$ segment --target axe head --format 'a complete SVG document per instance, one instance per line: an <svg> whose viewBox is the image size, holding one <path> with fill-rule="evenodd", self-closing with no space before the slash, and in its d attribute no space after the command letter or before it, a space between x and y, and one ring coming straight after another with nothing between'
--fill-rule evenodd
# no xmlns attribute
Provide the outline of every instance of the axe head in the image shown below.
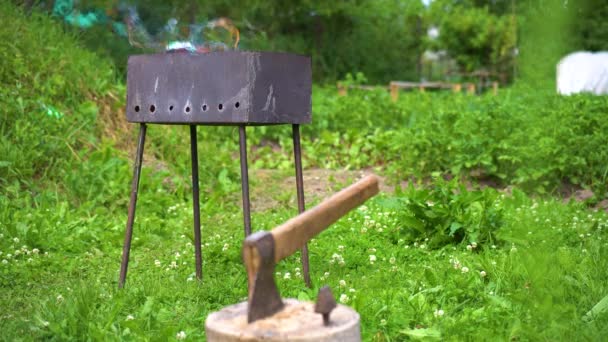
<svg viewBox="0 0 608 342"><path fill-rule="evenodd" d="M262 231L254 233L245 239L243 246L243 257L248 275L248 323L271 316L284 308L284 304L281 299L274 279L275 261L275 242L271 233Z"/></svg>

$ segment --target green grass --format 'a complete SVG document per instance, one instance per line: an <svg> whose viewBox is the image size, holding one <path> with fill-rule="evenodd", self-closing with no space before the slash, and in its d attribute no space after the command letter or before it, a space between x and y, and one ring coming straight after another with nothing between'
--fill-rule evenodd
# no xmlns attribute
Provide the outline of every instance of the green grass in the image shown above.
<svg viewBox="0 0 608 342"><path fill-rule="evenodd" d="M608 195L608 153L604 147L608 134L605 116L608 112L608 98L604 96L580 95L564 97L545 90L537 90L521 84L508 89L501 89L499 96L488 94L475 97L447 92L439 93L403 93L397 102L392 102L387 91L381 89L374 91L350 91L347 97L339 97L334 87L318 87L314 89L312 125L304 126L303 135L314 140L305 146L308 165L338 168L348 167L356 169L376 165L396 179L411 177L427 177L434 172L459 176L472 176L504 186L514 185L534 193L557 193L565 184L594 189L600 200ZM286 152L291 146L284 129L282 135L263 133L265 137L280 141ZM268 162L264 165L275 166L277 159L273 154L260 157Z"/></svg>
<svg viewBox="0 0 608 342"><path fill-rule="evenodd" d="M379 196L351 213L310 243L313 290L304 287L297 255L277 265L277 280L282 296L313 300L320 285L329 284L337 297L361 313L363 340L606 340L608 319L602 300L608 295L608 216L590 207L606 197L606 98L583 96L565 98L517 86L496 96L467 97L450 94L404 94L393 104L385 92L356 92L340 98L332 87L314 87L313 124L303 126L305 166L333 169L359 169L371 167L393 181L411 177L421 180L413 186ZM114 77L112 64L82 48L75 37L66 34L51 19L35 14L29 18L5 2L0 4L0 150L0 333L2 340L169 340L183 330L192 341L204 338L204 321L209 313L247 298L246 275L241 262L242 223L235 128L200 127L199 134L204 281L193 280L194 267L187 128L150 126L146 149L127 287L118 291L117 284L132 167L128 153L102 133L107 124L100 119L104 96L111 92L124 99L124 86ZM293 188L283 189L280 182L292 167L289 127L250 127L251 167L280 169L277 177L264 184L252 176L252 188L267 190L278 206L253 214L253 229L270 229L296 214ZM591 203L565 203L556 193L564 183L595 190ZM513 186L507 191L466 189L463 181L481 179ZM65 113L61 118L47 115L42 103ZM134 132L119 132L129 135L126 140L135 140ZM52 42L40 48L40 39Z"/></svg>
<svg viewBox="0 0 608 342"><path fill-rule="evenodd" d="M440 336L445 339L487 339L556 340L600 339L607 334L608 315L601 315L591 322L584 321L583 316L607 294L608 261L602 257L608 250L608 218L605 213L593 213L578 205L565 205L553 200L534 200L517 191L513 196L499 195L491 205L503 211L504 219L496 241L477 244L470 250L463 244L431 249L425 238L410 241L407 226L398 218L404 208L395 205L394 196L383 196L350 214L310 244L312 274L315 288L309 291L304 287L297 258L293 257L277 266L277 280L283 296L313 300L317 288L328 283L337 296L360 312L364 340L402 339L421 333ZM2 315L1 327L7 340L48 338L67 339L171 339L181 330L194 339L204 336L204 320L209 313L246 298L246 275L240 260L240 244L242 240L241 216L237 207L219 208L217 204L207 205L203 213L204 282L192 280L194 270L190 203L176 200L176 205L154 206L151 202L168 201L171 195L148 190L142 191L128 283L124 291L116 288L125 216L120 209L113 215L100 213L94 216L82 209L69 209L66 203L21 210L19 225L4 225L0 248L7 263L2 265L0 306L7 308ZM255 229L269 229L293 215L294 209L279 209L253 215ZM403 193L398 199L412 199ZM437 310L443 310L443 316L435 316Z"/></svg>

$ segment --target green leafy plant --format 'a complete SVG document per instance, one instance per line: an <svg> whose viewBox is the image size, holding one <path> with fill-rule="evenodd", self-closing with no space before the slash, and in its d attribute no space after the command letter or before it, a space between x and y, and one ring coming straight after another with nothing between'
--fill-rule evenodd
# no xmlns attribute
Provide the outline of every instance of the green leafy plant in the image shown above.
<svg viewBox="0 0 608 342"><path fill-rule="evenodd" d="M498 240L496 234L503 225L503 212L500 202L500 195L495 189L473 190L468 190L466 186L456 180L445 181L437 177L430 187L417 188L411 185L404 191L398 194L393 205L398 214L399 221L402 226L401 233L407 241L427 243L429 247L434 248L442 247L448 244L473 243L478 245L497 244Z"/></svg>

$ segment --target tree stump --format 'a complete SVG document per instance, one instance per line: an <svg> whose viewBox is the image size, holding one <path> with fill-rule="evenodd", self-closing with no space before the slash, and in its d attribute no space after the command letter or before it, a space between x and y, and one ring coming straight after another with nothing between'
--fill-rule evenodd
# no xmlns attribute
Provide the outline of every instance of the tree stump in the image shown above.
<svg viewBox="0 0 608 342"><path fill-rule="evenodd" d="M358 313L349 307L339 304L331 313L329 326L324 326L322 315L314 312L314 303L303 302L293 299L284 299L285 308L273 316L250 323L247 322L247 302L232 305L209 315L205 323L206 334L208 342L260 341L338 342L349 341L357 342L361 341L360 330L360 318Z"/></svg>

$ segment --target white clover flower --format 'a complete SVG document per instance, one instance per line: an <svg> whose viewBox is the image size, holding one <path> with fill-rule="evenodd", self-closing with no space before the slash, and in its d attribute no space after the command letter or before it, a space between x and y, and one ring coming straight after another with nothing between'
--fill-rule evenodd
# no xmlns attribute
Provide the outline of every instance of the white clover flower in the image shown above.
<svg viewBox="0 0 608 342"><path fill-rule="evenodd" d="M466 247L467 250L470 251L473 249L472 245L468 244Z"/></svg>
<svg viewBox="0 0 608 342"><path fill-rule="evenodd" d="M369 251L373 253L377 251L376 250L375 248L370 248Z"/></svg>
<svg viewBox="0 0 608 342"><path fill-rule="evenodd" d="M32 253L35 254L39 254L39 249L38 248L34 248L33 250L32 248Z"/></svg>
<svg viewBox="0 0 608 342"><path fill-rule="evenodd" d="M385 326L387 323L388 322L384 319L381 319L380 324L381 326Z"/></svg>
<svg viewBox="0 0 608 342"><path fill-rule="evenodd" d="M291 279L291 275L290 272L286 272L284 275L284 279Z"/></svg>
<svg viewBox="0 0 608 342"><path fill-rule="evenodd" d="M32 258L28 258L27 261L29 263L30 263L34 260Z"/></svg>
<svg viewBox="0 0 608 342"><path fill-rule="evenodd" d="M325 272L324 275L325 277L329 277L330 273L329 272Z"/></svg>
<svg viewBox="0 0 608 342"><path fill-rule="evenodd" d="M345 280L341 280L340 279L339 284L341 287L345 287L346 285L346 284Z"/></svg>
<svg viewBox="0 0 608 342"><path fill-rule="evenodd" d="M340 302L345 304L348 303L349 299L350 299L348 295L344 294L341 294L339 300Z"/></svg>
<svg viewBox="0 0 608 342"><path fill-rule="evenodd" d="M229 248L229 244L227 243L225 243L222 249L223 252L224 250L224 252L228 250Z"/></svg>
<svg viewBox="0 0 608 342"><path fill-rule="evenodd" d="M353 293L357 291L353 288L350 288L349 291L351 293Z"/></svg>
<svg viewBox="0 0 608 342"><path fill-rule="evenodd" d="M471 245L473 249L477 248L477 246L478 246L476 242L471 242Z"/></svg>
<svg viewBox="0 0 608 342"><path fill-rule="evenodd" d="M377 259L375 255L369 255L370 264L374 264L374 263Z"/></svg>
<svg viewBox="0 0 608 342"><path fill-rule="evenodd" d="M510 252L514 253L517 252L517 248L513 245L510 250Z"/></svg>
<svg viewBox="0 0 608 342"><path fill-rule="evenodd" d="M57 302L61 302L65 299L64 298L60 293L56 298Z"/></svg>
<svg viewBox="0 0 608 342"><path fill-rule="evenodd" d="M487 273L486 272L482 270L481 272L480 270L480 275L482 278L486 277Z"/></svg>
<svg viewBox="0 0 608 342"><path fill-rule="evenodd" d="M127 321L130 321L135 319L133 315L129 314L129 316L128 314L125 320Z"/></svg>
<svg viewBox="0 0 608 342"><path fill-rule="evenodd" d="M301 278L301 273L299 272L295 272L295 277L300 278Z"/></svg>
<svg viewBox="0 0 608 342"><path fill-rule="evenodd" d="M463 273L467 273L469 272L469 268L465 266L463 268L462 266L461 272Z"/></svg>
<svg viewBox="0 0 608 342"><path fill-rule="evenodd" d="M48 327L50 323L47 321L42 321L42 325L45 327Z"/></svg>
<svg viewBox="0 0 608 342"><path fill-rule="evenodd" d="M16 237L13 239L14 243L19 243L20 240Z"/></svg>
<svg viewBox="0 0 608 342"><path fill-rule="evenodd" d="M343 265L345 264L343 256L339 255L341 254L334 253L332 256L332 259L330 260L330 264L335 264L333 263L338 262L338 264Z"/></svg>
<svg viewBox="0 0 608 342"><path fill-rule="evenodd" d="M441 317L445 314L444 310L440 309L438 309L434 311L434 316L437 317Z"/></svg>
<svg viewBox="0 0 608 342"><path fill-rule="evenodd" d="M364 227L361 229L361 233L367 233L367 229L368 228Z"/></svg>
<svg viewBox="0 0 608 342"><path fill-rule="evenodd" d="M338 248L339 251L342 252L345 250L345 246L341 245L339 245Z"/></svg>
<svg viewBox="0 0 608 342"><path fill-rule="evenodd" d="M178 267L178 264L174 261L172 261L169 267L174 269Z"/></svg>
<svg viewBox="0 0 608 342"><path fill-rule="evenodd" d="M186 335L187 336L185 332L183 331L181 331L176 334L176 339L178 340L182 340L186 339Z"/></svg>
<svg viewBox="0 0 608 342"><path fill-rule="evenodd" d="M390 265L391 264L395 264L396 260L396 259L395 257L391 257L389 260Z"/></svg>
<svg viewBox="0 0 608 342"><path fill-rule="evenodd" d="M4 259L2 260L2 264L8 264L8 260Z"/></svg>
<svg viewBox="0 0 608 342"><path fill-rule="evenodd" d="M497 248L496 245L492 245L491 247L492 249L496 249Z"/></svg>
<svg viewBox="0 0 608 342"><path fill-rule="evenodd" d="M298 267L297 267L293 270L296 272L300 272L300 268Z"/></svg>
<svg viewBox="0 0 608 342"><path fill-rule="evenodd" d="M177 259L181 257L181 254L178 252L175 253L175 258Z"/></svg>
<svg viewBox="0 0 608 342"><path fill-rule="evenodd" d="M159 260L155 260L154 263L156 267L161 267L161 261Z"/></svg>

